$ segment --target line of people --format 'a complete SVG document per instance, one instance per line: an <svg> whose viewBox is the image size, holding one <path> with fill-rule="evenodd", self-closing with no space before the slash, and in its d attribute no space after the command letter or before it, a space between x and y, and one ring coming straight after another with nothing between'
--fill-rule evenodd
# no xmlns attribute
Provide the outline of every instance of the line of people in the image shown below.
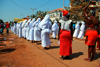
<svg viewBox="0 0 100 67"><path fill-rule="evenodd" d="M83 21L79 22L78 20L77 23L75 27L75 31L74 32L73 37L76 38L83 40L84 35L86 28L85 22Z"/></svg>
<svg viewBox="0 0 100 67"><path fill-rule="evenodd" d="M15 34L19 36L21 39L23 37L24 38L28 40L28 41L32 41L32 43L36 43L38 46L39 43L37 42L41 41L42 45L42 48L43 46L45 50L47 45L48 46L49 46L51 50L50 34L51 33L53 33L52 36L55 40L56 39L56 35L58 32L58 25L56 20L55 19L53 26L52 23L50 20L50 16L48 15L46 15L42 21L41 18L38 17L37 19L33 18L31 21L31 19L27 20L24 21L19 23L15 22L14 21L14 26L11 27L11 31Z"/></svg>

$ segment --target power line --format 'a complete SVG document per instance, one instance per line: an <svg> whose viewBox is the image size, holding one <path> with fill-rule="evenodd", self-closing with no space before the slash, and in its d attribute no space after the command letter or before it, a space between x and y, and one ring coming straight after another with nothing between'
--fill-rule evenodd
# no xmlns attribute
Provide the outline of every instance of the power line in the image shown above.
<svg viewBox="0 0 100 67"><path fill-rule="evenodd" d="M44 6L52 1L53 0L51 0L46 3L36 8L37 9L38 9ZM30 13L30 12L29 11L29 13ZM28 14L28 13L27 12L27 14Z"/></svg>
<svg viewBox="0 0 100 67"><path fill-rule="evenodd" d="M24 10L29 10L19 5L12 0L11 0L12 2L21 8L26 9Z"/></svg>
<svg viewBox="0 0 100 67"><path fill-rule="evenodd" d="M44 6L52 1L53 0L51 0L46 3L37 8L38 9Z"/></svg>

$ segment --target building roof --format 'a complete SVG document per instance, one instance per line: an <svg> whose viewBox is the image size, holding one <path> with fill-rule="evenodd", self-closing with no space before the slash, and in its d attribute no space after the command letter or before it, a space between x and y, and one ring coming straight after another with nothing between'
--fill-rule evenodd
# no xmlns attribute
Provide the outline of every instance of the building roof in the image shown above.
<svg viewBox="0 0 100 67"><path fill-rule="evenodd" d="M48 12L60 11L63 11L63 8L59 8L51 11Z"/></svg>

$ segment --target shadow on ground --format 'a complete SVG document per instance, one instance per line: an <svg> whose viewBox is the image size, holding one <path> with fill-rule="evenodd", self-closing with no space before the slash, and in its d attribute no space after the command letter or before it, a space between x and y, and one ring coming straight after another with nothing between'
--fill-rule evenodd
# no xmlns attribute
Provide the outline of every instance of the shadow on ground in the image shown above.
<svg viewBox="0 0 100 67"><path fill-rule="evenodd" d="M100 52L96 52L95 55L94 60L98 60L96 59L100 58Z"/></svg>
<svg viewBox="0 0 100 67"><path fill-rule="evenodd" d="M64 57L66 58L63 59L67 60L71 60L80 56L81 55L83 55L83 52L77 52L79 53L74 53L69 56L69 58Z"/></svg>
<svg viewBox="0 0 100 67"><path fill-rule="evenodd" d="M13 48L8 48L6 49L2 49L0 50L0 54L10 53L11 52L15 51L15 49Z"/></svg>

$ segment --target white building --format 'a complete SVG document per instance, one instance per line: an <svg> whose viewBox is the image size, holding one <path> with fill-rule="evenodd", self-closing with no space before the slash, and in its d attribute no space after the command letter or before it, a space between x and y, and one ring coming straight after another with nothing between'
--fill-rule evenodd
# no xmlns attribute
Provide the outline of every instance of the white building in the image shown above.
<svg viewBox="0 0 100 67"><path fill-rule="evenodd" d="M63 11L63 8L59 8L48 12L50 16L51 21L53 21L57 19L60 20L62 18L62 14L61 11Z"/></svg>

